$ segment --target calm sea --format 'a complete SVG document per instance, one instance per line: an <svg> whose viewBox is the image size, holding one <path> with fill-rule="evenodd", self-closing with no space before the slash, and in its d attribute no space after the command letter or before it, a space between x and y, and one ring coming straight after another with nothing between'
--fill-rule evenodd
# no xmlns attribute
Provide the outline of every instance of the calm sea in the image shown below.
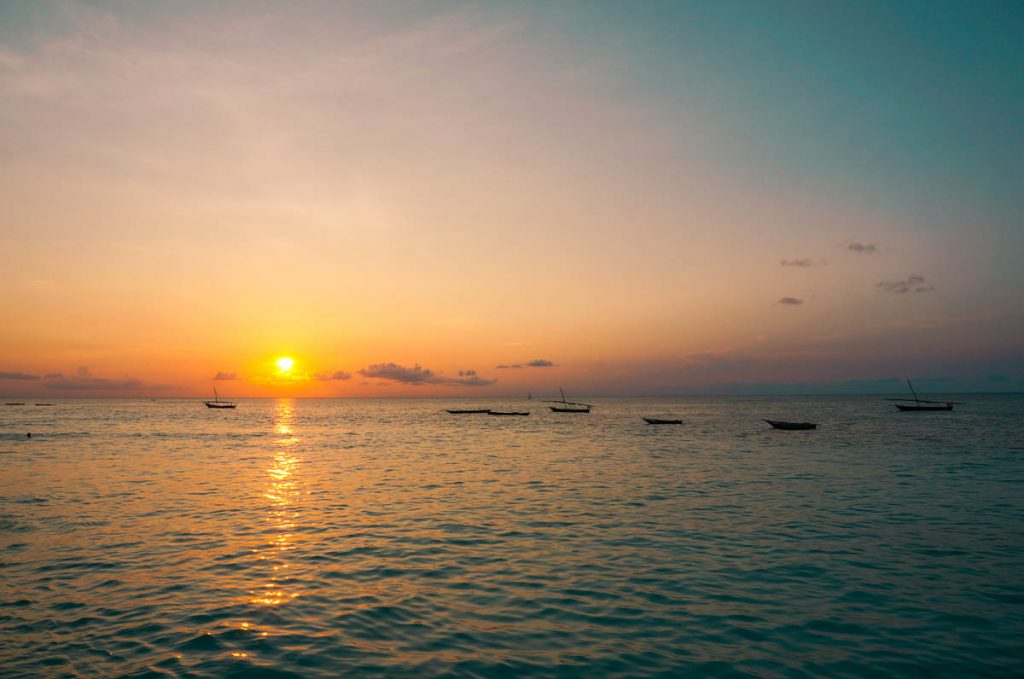
<svg viewBox="0 0 1024 679"><path fill-rule="evenodd" d="M1024 396L970 396L953 413L901 414L878 397L605 399L588 415L557 415L535 402L408 400L243 400L236 411L208 410L196 401L56 401L53 407L0 406L0 663L2 677L71 676L335 677L684 675L716 676L1024 676ZM442 408L473 405L530 409L531 417L450 416ZM772 431L761 418L820 421L817 431ZM681 417L682 426L647 426L641 415Z"/></svg>

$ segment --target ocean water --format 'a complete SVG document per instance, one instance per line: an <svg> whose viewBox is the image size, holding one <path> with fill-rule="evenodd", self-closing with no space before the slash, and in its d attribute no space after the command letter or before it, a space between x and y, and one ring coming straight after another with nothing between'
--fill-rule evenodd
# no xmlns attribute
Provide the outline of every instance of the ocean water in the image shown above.
<svg viewBox="0 0 1024 679"><path fill-rule="evenodd" d="M0 406L0 673L4 678L47 676L331 677L338 676L1024 676L1024 396L970 396L952 413L901 414L877 397L604 399L590 415L555 415L538 402L407 400L243 400L236 411L208 410L196 401L56 401L54 407ZM532 410L531 417L450 416L442 408L475 405ZM817 432L773 432L761 417L819 421ZM641 415L681 417L682 426L647 426Z"/></svg>

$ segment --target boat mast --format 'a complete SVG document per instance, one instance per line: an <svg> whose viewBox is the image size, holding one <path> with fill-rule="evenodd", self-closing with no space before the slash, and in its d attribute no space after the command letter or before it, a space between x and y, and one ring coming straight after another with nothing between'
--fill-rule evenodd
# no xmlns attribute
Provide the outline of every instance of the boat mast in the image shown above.
<svg viewBox="0 0 1024 679"><path fill-rule="evenodd" d="M219 402L219 396L217 393L216 387L214 385L215 397L215 402Z"/></svg>
<svg viewBox="0 0 1024 679"><path fill-rule="evenodd" d="M920 403L920 400L913 387L911 382L908 377L906 380L914 397L915 402Z"/></svg>

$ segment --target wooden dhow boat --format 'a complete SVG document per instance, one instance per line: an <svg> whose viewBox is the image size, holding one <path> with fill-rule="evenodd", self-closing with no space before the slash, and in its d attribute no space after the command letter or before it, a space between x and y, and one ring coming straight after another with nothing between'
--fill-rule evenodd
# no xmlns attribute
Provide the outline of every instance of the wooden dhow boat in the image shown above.
<svg viewBox="0 0 1024 679"><path fill-rule="evenodd" d="M550 406L550 411L558 413L589 413L594 405L575 402L568 402L565 397L564 391L560 388L560 392L562 397L562 401L546 401L544 402L559 404L558 406Z"/></svg>
<svg viewBox="0 0 1024 679"><path fill-rule="evenodd" d="M901 412L919 412L942 411L953 411L953 406L957 402L924 400L920 399L913 387L911 381L907 379L907 383L914 397L913 399L895 398L890 398L885 400L892 401L899 401L903 403L894 403L895 407Z"/></svg>
<svg viewBox="0 0 1024 679"><path fill-rule="evenodd" d="M208 408L221 409L233 409L237 407L237 403L220 399L215 387L214 386L215 399L211 401L203 401L204 405Z"/></svg>
<svg viewBox="0 0 1024 679"><path fill-rule="evenodd" d="M817 428L817 423L801 422L795 422L781 421L765 419L764 421L771 425L773 428L783 430L812 430Z"/></svg>

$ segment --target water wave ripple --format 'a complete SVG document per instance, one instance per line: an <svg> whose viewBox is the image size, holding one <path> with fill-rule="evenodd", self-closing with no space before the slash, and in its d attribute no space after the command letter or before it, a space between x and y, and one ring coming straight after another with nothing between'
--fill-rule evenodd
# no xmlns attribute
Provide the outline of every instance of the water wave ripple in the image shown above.
<svg viewBox="0 0 1024 679"><path fill-rule="evenodd" d="M666 676L1021 676L1024 667L1024 397L976 396L955 413L902 416L875 398L719 398L603 400L589 416L562 417L534 408L530 418L453 417L442 411L457 401L251 400L232 412L207 411L188 401L63 401L52 408L0 410L0 623L2 676L254 677L413 676ZM822 427L814 432L772 432L758 418L817 419ZM667 413L685 419L679 427L647 427L640 416Z"/></svg>

